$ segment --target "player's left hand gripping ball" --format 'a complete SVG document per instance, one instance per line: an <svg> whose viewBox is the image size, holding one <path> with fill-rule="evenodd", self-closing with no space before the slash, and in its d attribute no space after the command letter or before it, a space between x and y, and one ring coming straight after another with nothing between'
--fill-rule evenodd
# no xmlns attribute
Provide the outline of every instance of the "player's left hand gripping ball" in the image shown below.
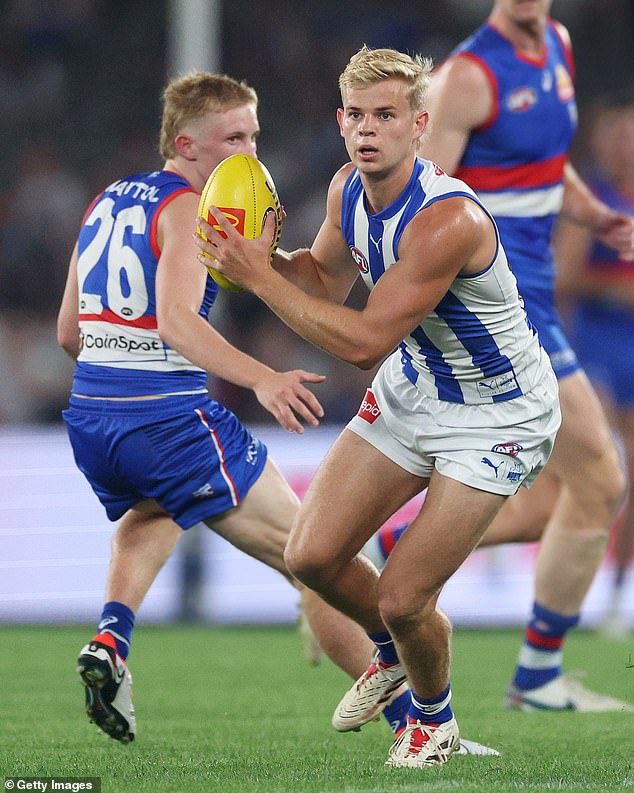
<svg viewBox="0 0 634 793"><path fill-rule="evenodd" d="M217 207L240 234L248 239L255 239L261 235L265 221L272 212L275 216L275 230L271 251L271 255L275 252L280 240L283 216L283 212L274 183L269 172L263 164L253 156L244 154L235 154L219 163L209 177L201 195L198 208L198 216L203 218L220 233L224 235L209 208L213 206ZM240 287L207 264L209 273L219 286L232 291L240 291ZM213 259L213 257L203 252L206 258ZM207 239L199 230L200 236Z"/></svg>

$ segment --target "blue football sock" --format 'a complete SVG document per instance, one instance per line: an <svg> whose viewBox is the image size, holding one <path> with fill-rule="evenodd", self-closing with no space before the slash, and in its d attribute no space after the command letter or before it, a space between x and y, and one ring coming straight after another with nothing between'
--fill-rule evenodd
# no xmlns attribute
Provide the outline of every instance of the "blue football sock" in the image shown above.
<svg viewBox="0 0 634 793"><path fill-rule="evenodd" d="M396 733L403 728L407 726L407 721L408 713L411 701L411 692L407 690L394 700L383 710L383 714L390 726L393 732Z"/></svg>
<svg viewBox="0 0 634 793"><path fill-rule="evenodd" d="M114 637L117 648L117 652L124 661L127 658L130 651L130 645L132 632L134 627L135 617L135 613L125 605L115 601L111 601L104 605L98 627L100 633L108 633Z"/></svg>
<svg viewBox="0 0 634 793"><path fill-rule="evenodd" d="M415 720L425 723L443 723L449 721L453 716L452 709L450 703L452 697L451 686L450 685L437 696L430 699L426 699L419 696L412 691L411 694L411 704L409 710L409 717Z"/></svg>
<svg viewBox="0 0 634 793"><path fill-rule="evenodd" d="M399 660L396 648L395 647L391 635L387 632L368 634L368 636L378 649L380 660L387 665L398 663Z"/></svg>

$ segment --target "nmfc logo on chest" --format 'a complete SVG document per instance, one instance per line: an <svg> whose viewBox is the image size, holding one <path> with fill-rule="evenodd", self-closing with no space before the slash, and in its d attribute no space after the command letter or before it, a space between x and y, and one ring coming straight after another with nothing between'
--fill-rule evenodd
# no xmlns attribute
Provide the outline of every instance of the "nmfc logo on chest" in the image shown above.
<svg viewBox="0 0 634 793"><path fill-rule="evenodd" d="M357 248L353 246L350 248L352 256L359 270L363 274L369 273L369 265L367 260L364 254Z"/></svg>

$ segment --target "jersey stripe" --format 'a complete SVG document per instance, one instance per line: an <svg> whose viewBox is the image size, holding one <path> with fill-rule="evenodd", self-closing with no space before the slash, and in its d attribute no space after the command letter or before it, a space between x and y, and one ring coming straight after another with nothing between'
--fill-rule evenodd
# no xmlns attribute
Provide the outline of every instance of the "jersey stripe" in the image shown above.
<svg viewBox="0 0 634 793"><path fill-rule="evenodd" d="M486 207L492 215L499 217L512 217L541 218L556 214L560 211L563 202L564 186L560 184L543 190L532 190L524 192L517 192L513 191L496 193L481 192L480 197Z"/></svg>
<svg viewBox="0 0 634 793"><path fill-rule="evenodd" d="M456 177L465 181L476 191L495 191L510 188L539 188L562 180L567 155L563 154L543 161L511 166L500 165L496 166L470 166L460 167L456 173Z"/></svg>
<svg viewBox="0 0 634 793"><path fill-rule="evenodd" d="M155 212L151 222L150 233L150 244L154 254L158 260L159 257L160 259L161 251L158 241L158 235L157 231L158 225L158 220L162 212L169 203L177 197L185 193L194 193L193 189L189 188L183 188L174 192L163 201L159 209Z"/></svg>
<svg viewBox="0 0 634 793"><path fill-rule="evenodd" d="M132 327L155 330L158 326L156 316L146 315L134 320L127 320L108 309L104 309L100 314L79 314L79 322L85 322L89 321L98 322L103 322L128 327Z"/></svg>
<svg viewBox="0 0 634 793"><path fill-rule="evenodd" d="M210 433L212 440L214 444L220 465L220 471L229 489L233 505L236 506L239 504L239 498L236 486L227 468L224 454L224 450L215 429L209 425L205 413L200 409L196 407L195 411L198 415L201 421Z"/></svg>
<svg viewBox="0 0 634 793"><path fill-rule="evenodd" d="M409 335L418 343L420 352L424 355L427 366L434 378L436 387L438 391L438 398L449 401L463 403L464 396L450 365L444 360L442 352L431 341L420 325Z"/></svg>

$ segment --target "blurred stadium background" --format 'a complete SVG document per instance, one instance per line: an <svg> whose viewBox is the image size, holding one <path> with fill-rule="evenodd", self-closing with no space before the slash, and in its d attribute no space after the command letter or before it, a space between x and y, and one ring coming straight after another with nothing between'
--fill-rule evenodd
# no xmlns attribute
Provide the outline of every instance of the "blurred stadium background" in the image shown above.
<svg viewBox="0 0 634 793"><path fill-rule="evenodd" d="M288 216L281 243L289 249L310 243L321 219L328 180L346 158L333 115L338 103L337 77L348 59L363 43L421 52L440 60L488 14L490 0L346 0L132 0L5 0L0 3L0 126L4 152L0 169L0 622L91 622L99 612L109 553L110 524L73 462L60 419L69 389L73 367L55 343L55 317L62 293L67 263L81 216L91 197L117 177L162 165L157 150L161 90L167 78L193 67L226 72L248 81L259 92L262 133L259 154L273 174ZM267 424L268 418L250 393L213 381L210 389L266 440L274 457L300 495L342 424L355 412L371 375L329 358L302 342L248 295L222 296L213 311L213 322L233 343L277 368L308 368L329 375L317 392L327 411L327 426L294 439ZM296 596L284 581L209 534L189 537L161 574L140 614L145 621L204 619L219 622L287 622L296 619ZM573 157L581 167L587 154L583 123L606 94L634 89L634 12L631 0L555 0L553 14L569 25L575 46L581 126ZM457 624L523 624L531 600L533 547L503 548L475 553L445 590L445 606ZM608 558L590 593L584 623L592 627L604 613L611 565ZM634 587L629 614L634 619Z"/></svg>

